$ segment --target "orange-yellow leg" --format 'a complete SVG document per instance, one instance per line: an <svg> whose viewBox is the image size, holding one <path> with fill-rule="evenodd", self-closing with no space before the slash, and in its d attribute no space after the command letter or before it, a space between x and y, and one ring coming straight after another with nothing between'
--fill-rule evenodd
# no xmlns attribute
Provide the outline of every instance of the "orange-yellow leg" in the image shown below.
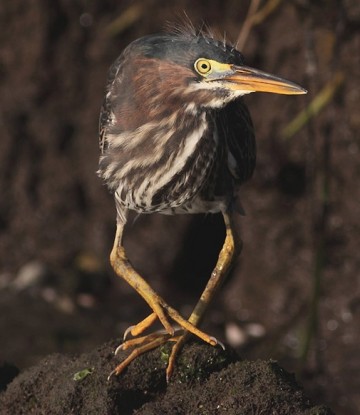
<svg viewBox="0 0 360 415"><path fill-rule="evenodd" d="M118 223L114 245L110 256L110 260L113 268L117 275L121 277L133 287L145 300L153 311L149 316L136 325L129 328L125 333L125 337L129 332L133 335L139 335L152 325L158 318L164 327L166 333L159 333L154 340L154 335L145 336L142 341L143 344L136 349L126 360L111 373L118 374L133 360L139 355L154 348L155 348L169 340L178 340L174 338L175 331L169 321L171 319L180 326L183 330L193 334L213 346L217 345L217 340L198 329L194 324L184 318L175 310L168 305L132 267L126 256L122 243L123 223ZM139 345L134 338L123 343L122 348L123 349Z"/></svg>
<svg viewBox="0 0 360 415"><path fill-rule="evenodd" d="M241 250L241 240L237 238L230 216L225 213L223 215L226 228L226 237L221 251L220 252L217 263L205 288L188 321L195 326L199 325L203 317L205 312L225 278L234 260ZM176 358L187 339L190 333L186 330L183 335L179 336L172 349L166 371L166 377L168 381L173 372Z"/></svg>
<svg viewBox="0 0 360 415"><path fill-rule="evenodd" d="M132 326L128 327L125 332L123 338L124 342L127 338L129 333L134 337L139 335L142 333L156 321L158 317L156 313L154 312L153 312L143 320L137 324Z"/></svg>

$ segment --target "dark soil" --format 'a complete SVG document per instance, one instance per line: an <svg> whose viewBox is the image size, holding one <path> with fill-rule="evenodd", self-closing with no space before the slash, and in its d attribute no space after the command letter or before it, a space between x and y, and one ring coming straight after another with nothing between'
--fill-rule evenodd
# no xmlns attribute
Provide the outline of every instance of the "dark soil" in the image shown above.
<svg viewBox="0 0 360 415"><path fill-rule="evenodd" d="M249 2L175 0L104 0L92 3L86 0L2 0L0 8L0 333L0 378L3 386L21 370L3 396L18 403L19 413L29 413L24 405L36 404L32 387L58 397L59 407L43 413L67 413L62 405L87 408L93 401L85 399L85 386L98 385L98 405L123 404L119 394L130 395L128 374L144 361L135 362L123 377L106 384L106 377L115 360L106 346L77 360L66 356L92 351L147 315L147 305L126 285L114 277L108 260L115 229L114 201L96 175L98 159L97 124L108 67L126 45L137 37L162 30L167 21L173 21L185 11L196 25L205 20L211 29L235 41L244 22ZM358 0L281 2L260 24L253 27L243 50L248 64L295 81L309 90L308 96L288 97L255 93L245 98L253 117L258 140L258 162L255 176L240 192L247 216L237 218L238 230L244 242L243 253L204 322L203 329L233 346L247 361L226 365L220 370L240 370L234 395L218 381L220 367L205 379L182 383L177 378L165 389L163 367L149 361L149 371L143 371L144 382L155 381L143 391L159 386L159 395L151 401L138 401L145 413L177 413L160 406L165 395L183 411L182 403L225 405L229 414L237 406L257 402L255 385L247 395L240 393L246 370L280 374L270 359L275 359L288 371L295 372L309 398L332 408L338 415L356 414L360 407L360 375L359 332L360 314L359 269L360 146L359 35L360 10ZM169 217L152 214L128 223L125 245L134 266L183 315L188 316L211 271L225 235L220 216ZM341 79L338 89L292 138L283 139L282 129L326 87L334 86L334 79ZM92 366L97 369L80 383L71 380L74 372ZM295 411L311 410L300 391L294 394ZM285 375L286 391L299 391L291 379ZM205 400L189 400L196 393L210 393ZM26 378L27 402L19 387ZM227 398L216 394L214 379ZM41 384L41 379L53 375L53 382ZM48 353L61 353L42 361ZM264 400L271 397L263 387ZM253 408L253 413L271 413ZM248 363L261 358L263 362Z"/></svg>
<svg viewBox="0 0 360 415"><path fill-rule="evenodd" d="M231 351L225 352L220 348L215 348L202 344L192 344L185 347L170 383L166 384L164 372L169 348L164 347L139 358L119 377L106 380L114 364L113 351L116 343L110 343L78 358L72 358L57 354L47 357L38 364L17 377L4 394L0 395L0 403L3 415L24 414L65 414L90 415L94 414L129 415L134 414L159 415L163 414L192 415L208 414L249 415L256 414L329 415L334 414L326 407L312 405L296 382L294 376L286 372L275 361L241 361Z"/></svg>

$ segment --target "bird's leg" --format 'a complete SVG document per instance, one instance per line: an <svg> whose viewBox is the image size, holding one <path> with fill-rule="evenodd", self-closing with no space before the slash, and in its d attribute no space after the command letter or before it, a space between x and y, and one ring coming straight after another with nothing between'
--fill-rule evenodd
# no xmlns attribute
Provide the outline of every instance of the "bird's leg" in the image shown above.
<svg viewBox="0 0 360 415"><path fill-rule="evenodd" d="M110 256L110 262L116 274L122 278L132 286L144 299L148 303L163 325L165 329L169 334L173 334L173 329L166 316L164 310L161 306L161 299L153 290L150 286L132 267L126 256L124 248L122 245L122 239L124 226L125 225L118 221L114 244ZM153 323L148 319L146 319L142 322L144 327L140 332L140 333Z"/></svg>
<svg viewBox="0 0 360 415"><path fill-rule="evenodd" d="M182 329L195 335L211 345L217 345L216 339L208 335L200 330L189 321L185 319L175 310L168 305L150 286L133 268L126 256L122 241L124 225L122 222L118 222L114 245L110 257L111 264L116 274L122 278L138 292L148 304L153 311L148 317L136 325L131 327L126 331L125 336L129 331L133 335L138 335L153 324L157 317L165 328L165 333L159 333L151 334L142 338L139 345L139 339L129 340L122 344L121 348L126 349L133 346L139 346L124 362L113 371L114 374L118 374L134 359L139 355L164 343L175 335L175 331L169 321L170 318L177 323Z"/></svg>
<svg viewBox="0 0 360 415"><path fill-rule="evenodd" d="M241 241L236 234L232 220L229 214L223 213L224 220L226 228L226 237L215 267L207 284L189 319L190 323L195 326L199 325L206 310L218 290L222 284L235 258L240 254L242 245ZM173 372L176 358L186 340L190 333L186 330L182 335L178 337L175 344L172 349L166 371L166 377L168 381Z"/></svg>

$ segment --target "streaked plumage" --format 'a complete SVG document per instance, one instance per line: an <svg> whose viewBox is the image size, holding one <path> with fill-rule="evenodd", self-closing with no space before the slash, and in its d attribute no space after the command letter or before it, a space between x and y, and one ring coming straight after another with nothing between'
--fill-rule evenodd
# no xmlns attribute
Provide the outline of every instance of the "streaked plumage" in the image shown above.
<svg viewBox="0 0 360 415"><path fill-rule="evenodd" d="M192 90L191 83L196 85L197 77L192 64L198 58L196 48L204 46L208 54L238 65L243 64L243 57L239 52L212 39L201 36L176 34L150 36L132 43L115 62L110 69L105 98L100 117L100 143L101 155L99 172L115 195L119 211L125 219L127 208L142 213L160 212L166 214L212 212L223 211L231 203L235 187L250 178L255 166L255 141L251 118L245 105L240 98L231 103L232 94L219 89L216 94L211 90ZM193 45L185 51L190 53L188 68L182 68L177 61L183 57L173 53L185 44ZM163 71L173 70L174 63L177 71L183 71L178 81L169 82ZM173 47L167 51L161 46L170 42ZM156 52L148 52L149 44L157 47ZM133 88L128 82L130 73L133 80Z"/></svg>

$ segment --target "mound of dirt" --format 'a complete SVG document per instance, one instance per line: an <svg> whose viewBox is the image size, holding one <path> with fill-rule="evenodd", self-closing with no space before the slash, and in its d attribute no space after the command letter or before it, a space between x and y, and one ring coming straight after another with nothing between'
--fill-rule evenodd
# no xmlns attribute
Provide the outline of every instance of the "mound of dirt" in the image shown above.
<svg viewBox="0 0 360 415"><path fill-rule="evenodd" d="M140 357L132 363L124 373L117 377L107 378L117 361L124 357L123 351L116 359L113 353L116 343L112 342L79 357L69 357L57 354L45 358L37 365L17 376L0 397L2 414L71 414L143 414L216 414L239 415L254 414L331 415L332 411L324 406L314 406L304 394L302 389L296 382L294 375L288 373L274 361L242 361L229 349L225 351L204 344L194 343L186 345L179 359L176 371L167 386L165 379L165 367L170 349L168 345Z"/></svg>

